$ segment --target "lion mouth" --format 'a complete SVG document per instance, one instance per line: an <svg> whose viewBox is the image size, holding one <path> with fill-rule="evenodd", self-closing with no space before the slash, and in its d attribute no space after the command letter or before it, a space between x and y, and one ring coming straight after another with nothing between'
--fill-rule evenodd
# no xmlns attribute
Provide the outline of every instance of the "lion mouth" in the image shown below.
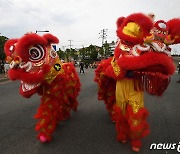
<svg viewBox="0 0 180 154"><path fill-rule="evenodd" d="M23 92L27 92L32 90L40 86L40 83L28 84L22 81L21 82L21 87Z"/></svg>

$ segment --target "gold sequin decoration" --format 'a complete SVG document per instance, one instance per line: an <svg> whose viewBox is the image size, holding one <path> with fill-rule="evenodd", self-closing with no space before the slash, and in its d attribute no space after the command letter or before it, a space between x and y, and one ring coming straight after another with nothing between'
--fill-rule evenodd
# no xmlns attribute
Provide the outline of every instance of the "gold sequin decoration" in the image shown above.
<svg viewBox="0 0 180 154"><path fill-rule="evenodd" d="M44 124L45 123L45 119L42 119L40 123L40 125Z"/></svg>
<svg viewBox="0 0 180 154"><path fill-rule="evenodd" d="M114 56L111 62L111 64L113 68L115 74L117 77L120 73L120 68L117 63L115 58Z"/></svg>
<svg viewBox="0 0 180 154"><path fill-rule="evenodd" d="M121 43L120 42L119 47L121 50L129 52L131 49L129 46Z"/></svg>
<svg viewBox="0 0 180 154"><path fill-rule="evenodd" d="M134 113L136 113L140 110L139 109L144 107L144 105L143 101L129 101L129 105L131 106Z"/></svg>
<svg viewBox="0 0 180 154"><path fill-rule="evenodd" d="M124 116L125 112L126 113L127 104L128 104L132 107L133 113L137 113L139 110L140 109L144 107L144 105L143 101L139 102L137 101L133 102L135 101L119 101L121 102L116 102L116 105L120 107Z"/></svg>
<svg viewBox="0 0 180 154"><path fill-rule="evenodd" d="M133 119L132 121L134 126L138 126L140 122L140 120L137 120Z"/></svg>
<svg viewBox="0 0 180 154"><path fill-rule="evenodd" d="M46 80L48 84L52 84L50 83L56 78L58 74L63 74L64 73L64 69L62 68L62 64L58 58L55 62L55 63L59 63L61 66L61 70L59 71L55 70L54 66L52 64L52 66L49 73L45 76L45 80Z"/></svg>

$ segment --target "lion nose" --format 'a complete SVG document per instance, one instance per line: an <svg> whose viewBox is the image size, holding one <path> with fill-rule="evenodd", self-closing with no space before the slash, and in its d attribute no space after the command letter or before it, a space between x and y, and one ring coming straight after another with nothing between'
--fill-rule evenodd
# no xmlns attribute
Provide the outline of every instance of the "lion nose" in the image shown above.
<svg viewBox="0 0 180 154"><path fill-rule="evenodd" d="M10 68L14 68L18 66L22 61L21 57L17 56L13 57L13 59L10 63Z"/></svg>
<svg viewBox="0 0 180 154"><path fill-rule="evenodd" d="M17 56L16 56L13 58L16 64L18 64L22 62L22 61L21 57Z"/></svg>
<svg viewBox="0 0 180 154"><path fill-rule="evenodd" d="M10 62L14 59L12 57L8 56L7 56L5 60L7 63L12 63Z"/></svg>

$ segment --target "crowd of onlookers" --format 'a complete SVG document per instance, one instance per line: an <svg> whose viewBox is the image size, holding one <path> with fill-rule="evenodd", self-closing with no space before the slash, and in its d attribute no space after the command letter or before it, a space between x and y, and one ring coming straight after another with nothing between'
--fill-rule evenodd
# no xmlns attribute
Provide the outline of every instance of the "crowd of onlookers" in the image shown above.
<svg viewBox="0 0 180 154"><path fill-rule="evenodd" d="M87 69L88 68L97 68L100 63L100 61L96 61L89 63L90 62L80 61L69 61L67 62L72 62L73 63L75 67L77 66L81 67L80 66L82 67L83 64L83 67ZM61 60L64 64L66 61L62 60Z"/></svg>
<svg viewBox="0 0 180 154"><path fill-rule="evenodd" d="M5 63L4 61L0 61L0 74L5 74L6 76L9 69L9 64Z"/></svg>
<svg viewBox="0 0 180 154"><path fill-rule="evenodd" d="M101 61L96 61L92 63L83 62L82 61L80 62L75 62L74 65L76 66L80 66L80 63L82 66L82 62L84 66L84 68L88 69L86 68L97 68L100 62Z"/></svg>

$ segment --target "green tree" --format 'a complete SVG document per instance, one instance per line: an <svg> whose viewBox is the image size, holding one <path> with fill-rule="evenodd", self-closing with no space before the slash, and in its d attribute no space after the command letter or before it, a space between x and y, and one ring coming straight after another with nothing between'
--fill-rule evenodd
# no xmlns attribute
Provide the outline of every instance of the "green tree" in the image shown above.
<svg viewBox="0 0 180 154"><path fill-rule="evenodd" d="M79 50L79 54L81 58L81 59L85 59L86 53L86 49L84 47Z"/></svg>
<svg viewBox="0 0 180 154"><path fill-rule="evenodd" d="M89 55L91 60L94 61L97 59L98 53L96 46L91 45L87 48L89 48Z"/></svg>
<svg viewBox="0 0 180 154"><path fill-rule="evenodd" d="M70 49L66 49L65 52L65 61L69 62L70 60Z"/></svg>
<svg viewBox="0 0 180 154"><path fill-rule="evenodd" d="M62 51L59 47L59 51L58 49L57 54L59 55L60 59L65 59L66 56L64 51Z"/></svg>
<svg viewBox="0 0 180 154"><path fill-rule="evenodd" d="M106 40L104 44L103 43L104 51L104 56L107 57L108 57L112 54L111 49L111 44L109 42L108 44Z"/></svg>
<svg viewBox="0 0 180 154"><path fill-rule="evenodd" d="M0 36L0 60L4 60L5 59L4 46L5 42L9 39L8 38L4 36Z"/></svg>
<svg viewBox="0 0 180 154"><path fill-rule="evenodd" d="M81 48L79 51L79 52L80 57L84 62L91 63L96 60L98 55L98 51L97 47L91 44L90 46Z"/></svg>
<svg viewBox="0 0 180 154"><path fill-rule="evenodd" d="M78 56L76 49L72 49L71 47L70 54L71 59L77 60Z"/></svg>
<svg viewBox="0 0 180 154"><path fill-rule="evenodd" d="M104 55L104 50L102 46L99 51L99 53L101 56L102 58Z"/></svg>

